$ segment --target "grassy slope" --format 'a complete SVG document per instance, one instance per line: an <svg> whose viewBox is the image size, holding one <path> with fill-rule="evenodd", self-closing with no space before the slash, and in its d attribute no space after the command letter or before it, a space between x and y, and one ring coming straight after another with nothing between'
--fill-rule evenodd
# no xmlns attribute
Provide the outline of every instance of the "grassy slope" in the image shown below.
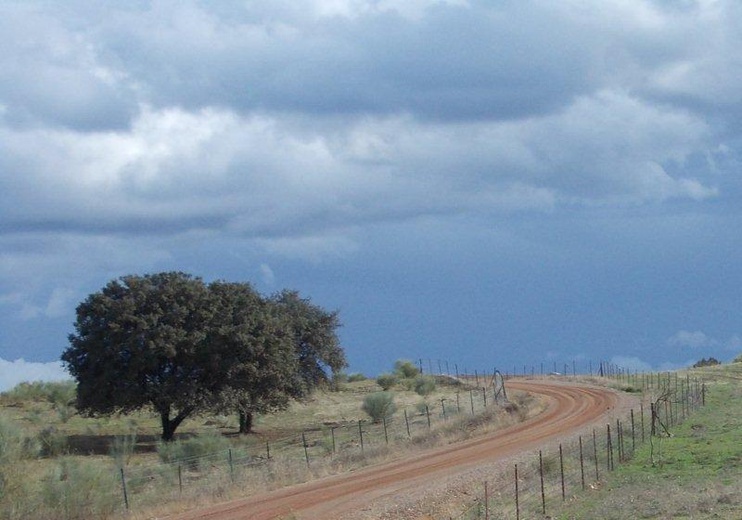
<svg viewBox="0 0 742 520"><path fill-rule="evenodd" d="M578 496L563 507L555 517L563 520L596 518L615 519L649 518L736 519L742 518L742 394L742 364L734 364L691 372L692 376L702 377L707 383L707 405L696 412L681 425L671 428L672 437L654 441L654 464L648 443L638 450L633 460L617 467L601 488Z"/></svg>
<svg viewBox="0 0 742 520"><path fill-rule="evenodd" d="M72 518L78 516L89 518L108 517L112 511L121 511L121 494L114 458L109 454L112 444L122 436L135 435L135 450L122 455L129 481L136 475L153 473L154 477L144 479L147 489L131 488L130 493L134 517L149 517L148 509L156 503L164 513L170 509L170 502L223 500L233 493L218 480L200 472L188 474L187 495L177 496L177 482L160 483L158 447L159 427L157 416L144 412L121 416L87 418L71 413L68 407L53 404L48 397L30 395L26 392L0 394L0 419L18 426L26 437L35 441L47 430L50 438L69 442L68 448L61 447L58 454L22 460L0 470L0 518ZM400 384L395 390L398 410L390 427L390 438L396 446L385 447L382 425L370 425L360 405L367 393L381 389L373 380L344 384L339 392L320 391L302 402L294 402L285 412L257 417L254 436L235 436L236 416L193 417L187 420L177 432L184 438L204 434L215 434L238 451L264 449L266 441L270 441L274 464L269 467L275 478L261 477L248 487L255 490L313 478L328 472L342 471L394 455L396 450L416 449L428 444L451 442L499 425L500 420L518 420L514 418L487 415L486 424L470 415L470 391L457 385L440 384L434 393L424 398ZM336 430L338 446L349 445L347 456L327 457L329 425L344 425ZM299 439L306 429L312 462L311 471L307 468ZM363 419L367 449L361 457L357 444L357 423ZM55 516L63 495L70 498L70 514ZM414 442L410 444L405 433L403 411L409 413ZM429 430L421 405L424 401L431 409L433 428ZM540 406L522 398L523 413L536 412ZM478 414L482 412L481 392L475 389L473 399ZM455 405L460 400L462 420L453 420ZM442 417L441 400L445 400L449 420ZM67 495L65 485L72 482L76 495ZM229 473L222 470L219 479L229 479ZM78 496L81 489L89 490L84 496ZM280 440L289 439L290 445Z"/></svg>

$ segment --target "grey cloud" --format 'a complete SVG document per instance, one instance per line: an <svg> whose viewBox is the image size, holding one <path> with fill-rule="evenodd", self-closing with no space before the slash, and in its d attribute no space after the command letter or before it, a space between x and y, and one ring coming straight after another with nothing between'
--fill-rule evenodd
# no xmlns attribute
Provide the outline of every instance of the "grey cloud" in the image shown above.
<svg viewBox="0 0 742 520"><path fill-rule="evenodd" d="M0 102L5 108L2 118L7 124L23 128L46 125L59 126L85 130L93 130L125 127L131 115L136 109L136 101L130 84L126 81L125 74L106 64L97 54L95 44L69 26L71 19L58 20L41 10L35 4L7 3L0 7L0 43L4 51L0 57Z"/></svg>

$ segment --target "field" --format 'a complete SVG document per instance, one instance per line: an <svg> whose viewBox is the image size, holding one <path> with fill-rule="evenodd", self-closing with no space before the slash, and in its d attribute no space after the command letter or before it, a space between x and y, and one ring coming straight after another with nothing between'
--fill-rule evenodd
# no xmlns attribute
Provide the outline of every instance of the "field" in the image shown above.
<svg viewBox="0 0 742 520"><path fill-rule="evenodd" d="M422 450L486 434L538 414L543 404L522 394L512 394L510 407L492 406L491 388L483 394L479 382L468 385L441 377L433 393L422 397L402 383L393 388L397 410L388 420L374 424L360 407L366 396L381 389L372 379L345 383L335 390L324 390L278 414L257 418L254 435L236 436L236 416L197 417L187 421L178 432L179 442L164 446L158 441L159 427L155 415L143 412L134 415L94 418L80 417L69 404L75 389L72 385L24 385L0 395L0 519L92 518L154 518L193 507L270 490L332 474L341 473ZM593 518L740 518L742 498L742 443L738 442L742 424L742 364L733 364L694 370L689 374L706 382L706 406L697 409L690 418L670 428L671 437L658 437L638 447L633 457L601 475L600 483L583 492L572 493L548 513L553 518L570 519ZM626 381L591 379L590 383L602 383L636 392L643 387L640 376ZM653 396L647 391L645 401Z"/></svg>
<svg viewBox="0 0 742 520"><path fill-rule="evenodd" d="M562 520L591 518L618 519L644 518L651 519L742 519L742 385L742 363L691 370L690 375L704 380L707 386L706 403L684 422L670 429L671 437L655 437L653 446L648 443L638 449L631 460L616 467L599 487L575 496L564 505L554 517Z"/></svg>
<svg viewBox="0 0 742 520"><path fill-rule="evenodd" d="M79 416L70 404L75 392L72 384L26 384L0 395L0 434L4 444L0 452L3 461L0 494L0 518L15 519L134 517L149 518L186 508L245 494L245 488L254 493L349 470L411 452L468 438L521 420L540 411L539 404L523 395L513 397L508 409L493 405L492 387L485 392L477 384L467 385L449 378L438 378L434 390L423 397L403 382L393 388L397 411L386 420L374 424L360 407L365 397L381 389L372 379L343 383L336 390L320 390L304 401L293 403L285 412L257 417L252 435L236 436L237 418L228 416L196 417L186 421L177 434L178 442L167 444L159 443L159 424L156 415L144 412L123 416L91 418Z"/></svg>

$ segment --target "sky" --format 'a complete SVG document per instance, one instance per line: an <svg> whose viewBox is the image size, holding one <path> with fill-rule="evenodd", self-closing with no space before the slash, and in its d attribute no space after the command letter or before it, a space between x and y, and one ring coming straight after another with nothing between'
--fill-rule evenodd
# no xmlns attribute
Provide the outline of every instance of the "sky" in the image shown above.
<svg viewBox="0 0 742 520"><path fill-rule="evenodd" d="M425 368L448 362L448 369L519 371L575 363L579 371L604 359L638 371L678 368L710 356L727 362L741 353L742 223L742 4L733 0L499 0L347 0L62 2L25 0L0 2L0 304L0 391L23 380L65 377L58 360L72 332L77 304L119 276L177 270L210 280L250 282L265 295L288 287L341 315L340 336L352 371L373 375L389 370L397 359L423 360Z"/></svg>

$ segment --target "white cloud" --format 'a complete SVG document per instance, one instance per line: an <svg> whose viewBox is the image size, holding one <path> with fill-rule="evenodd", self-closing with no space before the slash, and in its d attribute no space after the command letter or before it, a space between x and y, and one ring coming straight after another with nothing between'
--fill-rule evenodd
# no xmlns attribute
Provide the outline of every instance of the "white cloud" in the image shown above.
<svg viewBox="0 0 742 520"><path fill-rule="evenodd" d="M0 358L0 391L7 391L22 382L45 381L56 381L67 380L71 378L69 374L65 371L61 362L28 362L21 358L11 361Z"/></svg>
<svg viewBox="0 0 742 520"><path fill-rule="evenodd" d="M667 340L668 345L679 347L689 347L694 349L717 346L719 342L713 338L709 337L703 331L692 331L680 330Z"/></svg>
<svg viewBox="0 0 742 520"><path fill-rule="evenodd" d="M623 369L626 369L632 372L652 372L652 365L637 357L627 356L615 356L611 358L611 363Z"/></svg>
<svg viewBox="0 0 742 520"><path fill-rule="evenodd" d="M267 285L272 286L275 282L275 275L271 267L267 264L264 263L260 265L260 270L262 281Z"/></svg>

